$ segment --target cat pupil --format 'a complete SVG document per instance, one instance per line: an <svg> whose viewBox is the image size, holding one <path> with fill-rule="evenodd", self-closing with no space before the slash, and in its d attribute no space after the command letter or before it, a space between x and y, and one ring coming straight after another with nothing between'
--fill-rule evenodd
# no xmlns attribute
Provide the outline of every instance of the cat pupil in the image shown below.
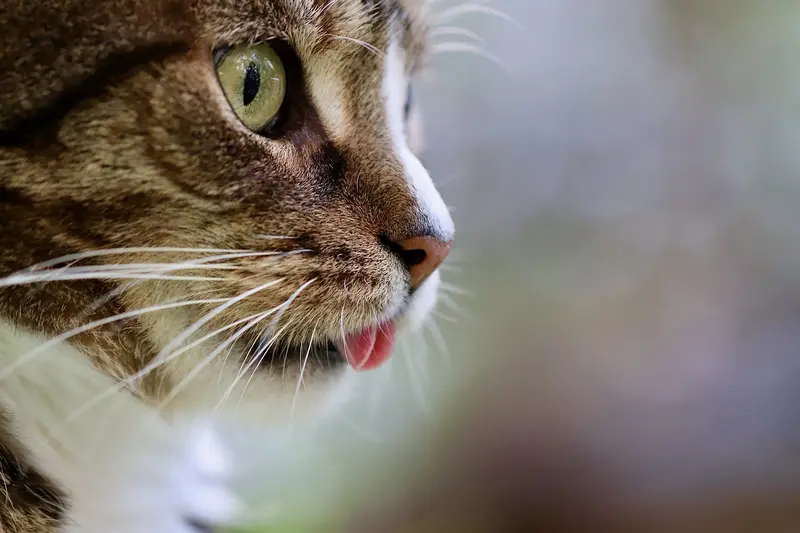
<svg viewBox="0 0 800 533"><path fill-rule="evenodd" d="M257 65L252 61L248 66L245 75L243 90L243 105L246 106L252 102L258 94L260 86L260 73Z"/></svg>

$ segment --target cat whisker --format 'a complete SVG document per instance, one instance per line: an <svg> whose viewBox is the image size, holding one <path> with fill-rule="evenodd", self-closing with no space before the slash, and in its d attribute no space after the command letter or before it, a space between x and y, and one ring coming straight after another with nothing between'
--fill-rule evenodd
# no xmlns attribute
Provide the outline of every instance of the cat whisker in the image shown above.
<svg viewBox="0 0 800 533"><path fill-rule="evenodd" d="M452 264L448 261L439 267L442 271L455 274L463 274L464 272L463 268L455 264Z"/></svg>
<svg viewBox="0 0 800 533"><path fill-rule="evenodd" d="M156 359L164 357L189 339L192 335L217 316L238 303L262 291L279 284L284 279L279 279L271 281L248 290L217 307L196 321L176 337L161 350Z"/></svg>
<svg viewBox="0 0 800 533"><path fill-rule="evenodd" d="M426 329L430 332L437 349L441 354L443 360L447 368L448 369L452 368L452 357L443 334L435 320L430 320L427 322Z"/></svg>
<svg viewBox="0 0 800 533"><path fill-rule="evenodd" d="M343 306L341 310L340 317L340 333L342 342L342 346L344 349L345 353L340 355L346 360L350 360L349 350L346 342L346 334L344 326L344 315L345 307ZM345 283L345 292L346 290L346 281Z"/></svg>
<svg viewBox="0 0 800 533"><path fill-rule="evenodd" d="M220 299L212 299L172 302L131 311L94 321L72 329L48 340L22 356L0 372L0 381L5 378L43 352L64 342L73 337L101 326L151 313L195 305L212 304L227 301L224 297Z"/></svg>
<svg viewBox="0 0 800 533"><path fill-rule="evenodd" d="M446 43L442 43L431 46L431 54L438 55L448 53L455 53L459 52L470 53L488 60L492 62L504 70L510 73L510 69L499 57L484 49L471 43L455 42L450 42Z"/></svg>
<svg viewBox="0 0 800 533"><path fill-rule="evenodd" d="M237 406L241 404L246 391L256 372L260 363L267 354L269 349L282 333L288 325L280 329L266 345L260 350L261 355L251 359L244 371L246 373L250 366L255 365L253 372L244 387L240 396L239 402ZM285 312L294 301L305 289L319 278L313 278L300 287L282 304L282 308L273 320L267 331L273 330ZM238 375L232 386L235 386L236 382L240 379ZM285 373L285 365L284 367L284 375Z"/></svg>
<svg viewBox="0 0 800 533"><path fill-rule="evenodd" d="M62 269L36 272L36 274L43 274L52 272L57 274L52 279L59 279L59 275L66 274L98 273L107 272L125 272L133 274L158 273L162 271L168 272L178 270L234 270L241 267L231 265L217 264L170 263L132 263L130 264L117 264L80 266L66 267Z"/></svg>
<svg viewBox="0 0 800 533"><path fill-rule="evenodd" d="M270 240L296 240L298 237L289 236L267 235L261 234L257 234L253 236L257 239Z"/></svg>
<svg viewBox="0 0 800 533"><path fill-rule="evenodd" d="M123 284L104 295L98 298L81 311L80 316L86 316L91 314L118 296L132 289L144 281L133 281L128 283ZM197 260L187 261L183 263L193 265L210 263L217 261L247 257L252 257L252 254L261 255L265 254L268 256L282 256L289 253L299 253L304 250L299 250L292 252L248 252L232 254L218 255Z"/></svg>
<svg viewBox="0 0 800 533"><path fill-rule="evenodd" d="M195 340L179 349L169 353L169 354L160 364L164 364L197 347L214 337L224 332L237 327L244 323L251 321L266 314L268 316L273 312L273 308L268 311L259 312L235 321L210 332Z"/></svg>
<svg viewBox="0 0 800 533"><path fill-rule="evenodd" d="M421 373L414 361L408 343L402 344L403 350L402 358L405 361L409 375L409 383L411 387L411 391L418 405L423 412L427 414L431 414L431 409L428 402L425 391L425 386L423 382L425 378L423 373Z"/></svg>
<svg viewBox="0 0 800 533"><path fill-rule="evenodd" d="M434 315L438 318L447 322L454 324L458 324L459 320L454 317L451 316L443 313L439 311L434 311Z"/></svg>
<svg viewBox="0 0 800 533"><path fill-rule="evenodd" d="M172 402L189 383L193 380L223 351L229 346L233 346L236 341L249 331L278 310L282 306L277 306L263 313L254 318L220 345L216 349L200 363L195 366L179 383L175 385L168 395L159 403L158 410L163 410Z"/></svg>
<svg viewBox="0 0 800 533"><path fill-rule="evenodd" d="M80 317L86 317L91 315L113 300L142 283L142 281L132 281L121 284L112 290L97 298L84 308L78 315Z"/></svg>
<svg viewBox="0 0 800 533"><path fill-rule="evenodd" d="M362 40L346 36L329 34L326 34L326 36L332 39L337 40L341 40L353 43L358 45L368 50L383 59L384 52L373 45Z"/></svg>
<svg viewBox="0 0 800 533"><path fill-rule="evenodd" d="M273 320L268 330L273 330L282 317L284 312L288 309L290 304L310 285L318 279L314 278L305 283L290 296L286 306ZM286 363L289 356L289 351L288 342L285 348L284 346L283 370L282 377L286 377ZM240 403L248 386L253 378L251 375L250 378L245 385L239 400ZM285 327L273 338L275 339L287 328ZM267 352L265 350L264 352L259 360L263 359Z"/></svg>
<svg viewBox="0 0 800 533"><path fill-rule="evenodd" d="M464 288L458 286L451 283L445 282L441 282L440 288L443 292L448 293L456 294L461 296L470 297L474 297L474 293Z"/></svg>
<svg viewBox="0 0 800 533"><path fill-rule="evenodd" d="M267 342L263 344L253 356L243 360L235 378L222 397L215 408L215 412L221 409L227 401L240 381L252 366L253 369L250 377L243 388L237 406L237 410L244 398L245 393L251 381L255 375L261 363L268 353L269 350L279 338L288 326L284 326L275 333Z"/></svg>
<svg viewBox="0 0 800 533"><path fill-rule="evenodd" d="M480 14L501 19L514 25L523 30L521 25L509 15L499 10L490 7L481 3L471 3L455 6L447 9L436 15L435 19L435 25L438 26L443 23L451 21L465 15L476 14Z"/></svg>
<svg viewBox="0 0 800 533"><path fill-rule="evenodd" d="M64 427L84 414L90 409L102 401L127 388L133 388L136 382L140 380L161 366L170 362L191 349L198 346L217 335L263 314L262 312L244 318L220 328L207 334L199 339L177 351L170 353L167 358L156 359L140 370L101 393L74 411L66 418L61 427Z"/></svg>
<svg viewBox="0 0 800 533"><path fill-rule="evenodd" d="M0 288L28 284L58 281L93 280L148 280L171 281L224 281L225 278L218 277L161 275L145 273L130 273L124 272L119 274L102 272L70 274L56 276L49 275L39 276L16 276L0 279Z"/></svg>
<svg viewBox="0 0 800 533"><path fill-rule="evenodd" d="M218 306L202 317L179 335L164 348L159 353L146 367L118 384L119 388L115 387L100 396L104 397L108 394L112 394L139 380L157 368L165 364L220 333L237 326L241 323L254 318L253 316L246 318L225 326L181 348L176 350L181 345L205 324L230 307L252 295L264 290L281 282L283 280L275 280L249 290L235 297L227 299L222 305ZM85 408L80 408L79 412L84 412ZM264 314L260 313L254 316Z"/></svg>
<svg viewBox="0 0 800 533"><path fill-rule="evenodd" d="M450 309L455 312L459 314L461 318L468 319L472 319L469 313L468 313L460 306L456 302L450 295L443 291L438 294L438 299Z"/></svg>
<svg viewBox="0 0 800 533"><path fill-rule="evenodd" d="M274 329L274 328L283 316L286 311L294 300L309 286L319 278L313 278L299 287L287 300L282 308L272 321L267 329L268 331Z"/></svg>
<svg viewBox="0 0 800 533"><path fill-rule="evenodd" d="M232 344L228 349L221 363L217 378L217 384L218 388L222 386L222 382L227 363L233 351L234 346ZM258 337L254 336L248 345L246 351L245 349L246 358L249 358L255 347L258 343Z"/></svg>
<svg viewBox="0 0 800 533"><path fill-rule="evenodd" d="M342 0L329 0L326 4L319 9L315 16L318 17L323 15L332 7L336 4Z"/></svg>
<svg viewBox="0 0 800 533"><path fill-rule="evenodd" d="M74 262L84 259L116 255L148 253L193 253L200 254L213 253L218 254L223 253L227 254L252 253L252 250L223 249L207 248L209 249L199 248L161 247L133 247L129 248L116 248L93 250L66 255L56 258L38 263L24 269L20 272L36 271L58 265L64 263Z"/></svg>
<svg viewBox="0 0 800 533"><path fill-rule="evenodd" d="M299 253L304 253L310 251L302 249L289 252L245 252L241 253L217 255L203 259L177 262L133 263L117 263L71 267L65 267L55 272L95 272L129 270L133 272L155 270L163 270L204 269L211 270L218 269L223 270L241 268L229 263L218 263L229 260L259 257L282 257ZM48 270L41 270L36 273L51 272Z"/></svg>
<svg viewBox="0 0 800 533"><path fill-rule="evenodd" d="M37 264L0 279L0 287L15 285L56 281L92 279L135 279L146 280L157 274L182 270L233 270L241 267L228 264L208 264L218 261L255 257L282 257L287 255L305 252L307 250L298 250L290 252L241 252L214 256L197 260L174 263L148 263L114 264L79 266L69 266L58 269L43 269L45 263ZM161 276L157 279L192 281L204 281L224 279L219 277L175 276ZM104 277L104 273L112 273L108 277ZM70 264L74 264L77 260L73 259Z"/></svg>
<svg viewBox="0 0 800 533"><path fill-rule="evenodd" d="M306 353L302 363L293 398L290 411L290 423L293 423L295 414L297 401L299 396L300 390L304 383L303 379L308 359L310 355L316 331L316 327L312 332Z"/></svg>
<svg viewBox="0 0 800 533"><path fill-rule="evenodd" d="M430 37L443 36L462 36L472 40L479 44L483 45L487 44L485 39L476 33L468 29L454 26L441 26L432 29L430 33Z"/></svg>

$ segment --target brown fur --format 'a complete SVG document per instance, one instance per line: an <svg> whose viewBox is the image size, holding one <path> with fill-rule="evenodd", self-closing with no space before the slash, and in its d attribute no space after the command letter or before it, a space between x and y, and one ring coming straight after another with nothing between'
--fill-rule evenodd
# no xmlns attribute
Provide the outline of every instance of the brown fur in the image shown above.
<svg viewBox="0 0 800 533"><path fill-rule="evenodd" d="M10 441L0 444L0 504L0 531L7 533L45 532L54 530L64 523L64 498L62 493L44 476L32 468L27 461L26 454ZM4 432L8 429L5 417L0 417L0 427Z"/></svg>
<svg viewBox="0 0 800 533"><path fill-rule="evenodd" d="M125 282L75 281L0 289L0 317L34 332L55 335L95 319L163 302L169 298L230 297L277 278L284 281L223 313L209 328L279 305L306 282L314 280L281 317L288 339L307 340L312 331L325 338L339 335L341 319L348 329L364 327L397 300L392 290L404 276L402 265L385 243L429 232L390 144L380 95L384 60L369 47L385 51L392 31L401 31L410 70L419 65L425 34L420 4L350 0L260 0L246 2L189 0L5 0L0 16L0 277L55 257L88 250L125 247L219 248L287 252L304 248L310 252L279 258L241 258L238 270L223 271L224 282L145 282L119 292L109 303L86 314L86 308ZM248 131L233 115L217 82L211 52L216 46L279 38L289 77L286 113L279 130L263 137ZM120 380L145 366L160 349L152 330L158 319L130 320L94 330L73 339L99 367ZM38 508L19 486L4 492L12 507L28 506L10 519L5 503L0 508L6 531L48 531L55 522L46 512L57 498L55 492ZM96 259L95 264L164 262L198 259L199 255L127 254ZM0 476L16 485L37 477L15 469L7 446L0 455ZM314 88L334 78L343 89L337 102L321 101ZM164 385L165 376L155 373L139 387L145 398ZM341 122L326 121L326 106L341 105ZM193 307L187 320L194 321L214 306ZM287 240L259 239L257 235L292 236ZM364 47L340 36L368 43Z"/></svg>

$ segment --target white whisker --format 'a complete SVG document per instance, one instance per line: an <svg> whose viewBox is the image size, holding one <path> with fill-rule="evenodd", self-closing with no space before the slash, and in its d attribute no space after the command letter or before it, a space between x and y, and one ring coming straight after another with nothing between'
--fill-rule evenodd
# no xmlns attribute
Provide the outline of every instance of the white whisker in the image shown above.
<svg viewBox="0 0 800 533"><path fill-rule="evenodd" d="M297 400L299 395L301 386L304 384L303 378L309 356L313 345L314 337L316 333L316 328L312 332L307 351L303 360L300 373L293 398L290 413L290 422L293 423Z"/></svg>
<svg viewBox="0 0 800 533"><path fill-rule="evenodd" d="M245 393L257 370L260 363L266 355L270 347L278 338L288 325L286 325L277 332L272 338L250 361L244 371L240 371L230 389L231 390L251 366L255 365L253 372L243 388L237 407L241 404ZM268 330L273 330L283 315L296 298L309 286L319 278L313 278L297 289L281 306L282 307L270 325Z"/></svg>
<svg viewBox="0 0 800 533"><path fill-rule="evenodd" d="M57 276L49 275L15 275L11 277L0 279L0 287L7 287L19 285L43 282L83 280L148 280L171 281L220 281L225 279L219 277L159 275L153 274L127 273L111 274L101 272L99 273L84 273L61 275Z"/></svg>
<svg viewBox="0 0 800 533"><path fill-rule="evenodd" d="M254 237L258 239L271 240L296 240L297 238L298 237L288 236L268 235L262 234L258 234L254 236Z"/></svg>
<svg viewBox="0 0 800 533"><path fill-rule="evenodd" d="M313 278L299 287L286 301L283 305L282 308L272 321L268 329L269 331L275 327L291 304L304 290L319 278Z"/></svg>
<svg viewBox="0 0 800 533"><path fill-rule="evenodd" d="M332 7L340 1L341 0L329 0L325 5L320 8L316 15L316 17L322 16L323 15Z"/></svg>
<svg viewBox="0 0 800 533"><path fill-rule="evenodd" d="M188 383L189 383L223 351L229 346L231 346L248 331L257 325L279 309L280 305L269 310L254 318L241 328L232 336L227 339L199 364L194 367L179 383L174 386L172 390L159 404L158 409L162 410L173 401Z"/></svg>
<svg viewBox="0 0 800 533"><path fill-rule="evenodd" d="M344 327L344 310L345 312L344 305L341 310L340 317L340 333L342 341L342 346L344 349L345 353L341 354L345 359L348 363L351 360L348 347L346 342L346 333Z"/></svg>
<svg viewBox="0 0 800 533"><path fill-rule="evenodd" d="M452 357L444 337L438 325L433 319L427 322L427 327L431 333L433 340L436 345L437 349L441 354L443 360L448 370L452 367Z"/></svg>
<svg viewBox="0 0 800 533"><path fill-rule="evenodd" d="M189 276L165 276L160 273L181 270L203 269L212 270L224 270L240 268L232 265L207 264L216 261L253 257L281 257L298 253L304 253L308 250L297 250L289 252L241 252L216 256L193 261L174 263L116 264L71 267L70 266L55 270L41 270L40 266L46 263L41 263L0 279L0 287L42 282L99 279L129 279L148 280L153 279L183 281L217 281L225 278L215 277Z"/></svg>
<svg viewBox="0 0 800 533"><path fill-rule="evenodd" d="M434 315L438 318L447 322L454 324L458 324L459 320L454 317L451 316L443 313L439 311L434 311Z"/></svg>
<svg viewBox="0 0 800 533"><path fill-rule="evenodd" d="M282 281L282 279L278 279L261 285L246 291L215 308L186 329L163 348L155 359L163 358L182 344L206 324L229 308L255 294L274 286Z"/></svg>
<svg viewBox="0 0 800 533"><path fill-rule="evenodd" d="M112 290L94 300L81 311L77 316L86 317L97 311L105 305L124 293L143 282L141 281L132 281L119 285Z"/></svg>
<svg viewBox="0 0 800 533"><path fill-rule="evenodd" d="M430 33L430 37L434 37L439 35L456 36L462 36L472 40L481 45L486 45L486 40L476 33L465 28L450 26L435 27Z"/></svg>
<svg viewBox="0 0 800 533"><path fill-rule="evenodd" d="M129 376L125 379L115 384L104 392L97 395L92 399L71 413L65 420L61 426L62 428L89 410L100 402L129 387L133 387L136 381L141 379L159 367L170 362L186 352L223 332L234 328L243 323L263 314L262 312L243 318L209 333L199 339L177 351L170 353L169 356L160 360L156 359L137 372Z"/></svg>
<svg viewBox="0 0 800 533"><path fill-rule="evenodd" d="M199 254L212 253L218 254L223 253L245 253L249 250L223 249L184 248L168 247L135 247L133 248L115 248L98 250L94 250L66 255L39 263L26 268L19 272L36 271L65 263L78 261L82 259L100 257L114 255L119 255L141 253L195 253Z"/></svg>
<svg viewBox="0 0 800 533"><path fill-rule="evenodd" d="M449 272L456 274L464 274L464 269L457 265L446 262L439 267L442 271Z"/></svg>
<svg viewBox="0 0 800 533"><path fill-rule="evenodd" d="M132 289L147 280L140 280L123 284L97 299L80 312L84 316L91 314L118 296ZM241 253L217 255L200 259L175 264L178 265L197 265L211 263L217 261L257 256L268 256L283 255L285 252L245 252ZM158 263L161 264L173 264L171 263Z"/></svg>
<svg viewBox="0 0 800 533"><path fill-rule="evenodd" d="M233 351L234 346L232 344L228 349L219 367L217 382L217 388L222 387L222 380L224 376L224 372L227 366L227 363ZM244 359L248 358L253 351L256 346L259 342L259 338L255 335L244 352L246 354Z"/></svg>
<svg viewBox="0 0 800 533"><path fill-rule="evenodd" d="M403 352L402 357L405 361L409 375L409 382L411 386L412 392L421 410L429 415L431 412L426 396L423 383L423 375L419 373L419 371L416 365L412 359L412 354L407 343L403 345Z"/></svg>
<svg viewBox="0 0 800 533"><path fill-rule="evenodd" d="M447 292L463 296L470 297L474 297L474 295L471 291L447 282L443 282L440 284L440 288L443 292Z"/></svg>
<svg viewBox="0 0 800 533"><path fill-rule="evenodd" d="M448 22L465 15L474 14L480 14L501 19L511 23L521 29L523 28L519 23L506 13L490 7L476 3L471 3L452 7L441 12L435 18L435 26Z"/></svg>
<svg viewBox="0 0 800 533"><path fill-rule="evenodd" d="M451 42L447 43L442 43L431 46L431 54L436 55L447 53L460 52L470 53L489 60L504 70L510 73L511 69L497 56L476 45L470 43Z"/></svg>
<svg viewBox="0 0 800 533"><path fill-rule="evenodd" d="M474 318L471 314L466 311L455 302L449 295L443 291L438 294L438 300L444 304L451 310L455 312L462 318L466 320L473 320Z"/></svg>
<svg viewBox="0 0 800 533"><path fill-rule="evenodd" d="M353 43L358 45L366 49L381 58L384 56L384 52L379 49L373 45L362 40L350 37L338 35L327 34L327 36L335 40L341 40Z"/></svg>
<svg viewBox="0 0 800 533"><path fill-rule="evenodd" d="M240 268L235 266L214 264L184 263L133 263L129 264L119 264L93 265L68 267L54 271L49 270L37 272L36 274L43 274L51 272L56 272L59 274L50 278L56 280L60 278L62 274L76 274L112 272L127 272L133 274L156 273L160 271L189 270L189 269L204 270L230 270Z"/></svg>
<svg viewBox="0 0 800 533"><path fill-rule="evenodd" d="M242 390L237 406L237 411L240 406L244 398L245 393L251 382L257 372L260 365L264 358L268 354L269 350L288 326L283 326L268 341L263 344L253 356L243 360L239 370L235 378L222 397L215 408L215 412L222 408L229 398L236 386L251 367L254 369Z"/></svg>
<svg viewBox="0 0 800 533"><path fill-rule="evenodd" d="M168 271L188 269L212 270L217 269L237 269L237 266L218 263L225 260L258 257L267 257L282 256L293 253L298 253L306 250L299 250L291 252L248 252L218 255L197 260L184 261L175 263L169 262L145 263L117 263L69 267L65 267L55 270L36 270L37 275L51 272L64 273L83 273L130 270L133 274L140 271L151 271L164 270Z"/></svg>
<svg viewBox="0 0 800 533"><path fill-rule="evenodd" d="M109 317L91 322L63 333L41 344L34 349L15 361L0 372L0 381L28 362L41 353L75 336L101 326L150 313L179 308L188 306L218 303L227 301L226 297L217 299L198 300L168 303L135 310L119 314Z"/></svg>

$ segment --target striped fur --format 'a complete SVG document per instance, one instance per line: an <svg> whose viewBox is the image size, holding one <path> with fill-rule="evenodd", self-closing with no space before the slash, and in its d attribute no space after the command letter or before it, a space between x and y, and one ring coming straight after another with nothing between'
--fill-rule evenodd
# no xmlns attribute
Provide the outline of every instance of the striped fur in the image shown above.
<svg viewBox="0 0 800 533"><path fill-rule="evenodd" d="M202 415L216 412L258 423L283 422L290 416L311 416L327 405L329 394L340 386L342 369L305 361L298 347L392 317L409 327L420 324L434 304L439 275L434 275L409 298L407 272L384 243L416 234L452 239L453 222L424 168L410 149L404 113L407 84L422 62L427 31L424 4L417 0L40 0L6 0L0 13L0 298L0 405L5 413L0 429L0 530L24 533L59 531L189 531L198 524L213 524L226 514L201 494L187 503L174 495L174 479L156 483L150 491L154 512L124 507L138 487L136 467L151 461L143 450L161 450L162 412ZM271 39L285 61L289 84L281 130L269 137L250 132L235 118L219 87L212 56L217 47ZM61 256L118 248L130 249L55 265L50 275L60 279L11 282L4 277ZM258 362L246 379L239 379L264 333L279 331L287 347L284 358ZM221 344L236 325L272 308L277 312L228 345ZM90 409L120 405L118 413L102 418ZM132 280L131 265L144 265L145 279ZM74 272L97 272L91 279L62 279ZM55 428L85 410L84 416L55 433ZM170 279L151 279L171 263ZM181 354L158 366L162 356L181 348ZM105 436L89 443L86 436L100 431ZM219 304L245 294L228 308ZM215 330L223 335L201 340Z"/></svg>

